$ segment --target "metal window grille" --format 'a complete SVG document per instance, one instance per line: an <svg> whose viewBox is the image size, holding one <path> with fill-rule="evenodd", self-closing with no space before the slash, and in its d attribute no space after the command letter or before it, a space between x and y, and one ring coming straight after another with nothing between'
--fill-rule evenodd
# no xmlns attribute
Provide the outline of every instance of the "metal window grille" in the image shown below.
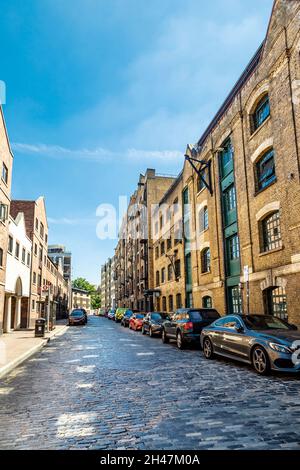
<svg viewBox="0 0 300 470"><path fill-rule="evenodd" d="M264 154L258 162L256 166L257 180L257 189L260 190L266 187L272 183L276 179L275 166L274 152L275 151L271 150Z"/></svg>
<svg viewBox="0 0 300 470"><path fill-rule="evenodd" d="M274 316L286 321L288 320L287 303L287 298L285 290L283 287L279 287L275 289L274 289L270 292L272 313Z"/></svg>
<svg viewBox="0 0 300 470"><path fill-rule="evenodd" d="M240 257L239 238L238 238L237 234L229 239L229 255L231 260L234 260L240 258Z"/></svg>
<svg viewBox="0 0 300 470"><path fill-rule="evenodd" d="M202 302L203 308L212 308L212 298L209 296L204 296Z"/></svg>
<svg viewBox="0 0 300 470"><path fill-rule="evenodd" d="M242 312L242 300L241 289L237 286L232 288L230 293L231 295L232 310L234 314L238 314Z"/></svg>
<svg viewBox="0 0 300 470"><path fill-rule="evenodd" d="M234 185L232 185L226 192L225 194L226 206L227 211L230 211L235 209L236 207L236 193Z"/></svg>
<svg viewBox="0 0 300 470"><path fill-rule="evenodd" d="M264 251L269 251L281 247L282 242L281 238L280 215L278 211L263 219L263 231Z"/></svg>
<svg viewBox="0 0 300 470"><path fill-rule="evenodd" d="M265 120L269 117L270 113L270 107L269 98L267 94L258 104L256 108L254 113L253 118L254 131L260 127Z"/></svg>
<svg viewBox="0 0 300 470"><path fill-rule="evenodd" d="M210 271L211 263L210 249L208 248L204 250L203 249L202 258L202 273L205 273Z"/></svg>

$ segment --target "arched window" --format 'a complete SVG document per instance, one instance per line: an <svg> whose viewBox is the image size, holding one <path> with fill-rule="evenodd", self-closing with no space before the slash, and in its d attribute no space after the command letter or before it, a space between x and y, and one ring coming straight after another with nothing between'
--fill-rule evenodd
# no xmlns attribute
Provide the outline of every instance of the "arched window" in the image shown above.
<svg viewBox="0 0 300 470"><path fill-rule="evenodd" d="M162 298L162 309L165 313L167 310L167 303L166 298L164 295Z"/></svg>
<svg viewBox="0 0 300 470"><path fill-rule="evenodd" d="M263 219L261 223L262 232L261 236L262 242L262 251L265 252L270 251L274 249L282 247L281 231L280 222L280 215L279 211L277 211L272 213Z"/></svg>
<svg viewBox="0 0 300 470"><path fill-rule="evenodd" d="M269 97L267 93L258 103L255 108L252 114L252 131L255 132L263 123L270 115L270 106Z"/></svg>
<svg viewBox="0 0 300 470"><path fill-rule="evenodd" d="M275 166L274 149L270 149L263 154L256 164L256 173L257 189L258 191L268 186L276 179Z"/></svg>
<svg viewBox="0 0 300 470"><path fill-rule="evenodd" d="M266 289L264 293L265 313L268 315L272 315L286 321L288 321L287 297L285 288L281 287L275 287L277 286Z"/></svg>
<svg viewBox="0 0 300 470"><path fill-rule="evenodd" d="M211 261L210 250L211 249L207 248L202 251L202 273L205 273L210 272L211 265Z"/></svg>
<svg viewBox="0 0 300 470"><path fill-rule="evenodd" d="M209 223L208 213L208 209L207 206L204 206L199 212L199 223L200 233L208 229Z"/></svg>
<svg viewBox="0 0 300 470"><path fill-rule="evenodd" d="M209 296L204 296L202 300L202 304L203 308L212 308L212 298Z"/></svg>
<svg viewBox="0 0 300 470"><path fill-rule="evenodd" d="M160 275L159 271L156 271L156 286L159 286L160 284Z"/></svg>
<svg viewBox="0 0 300 470"><path fill-rule="evenodd" d="M173 295L170 295L169 298L169 312L173 312Z"/></svg>
<svg viewBox="0 0 300 470"><path fill-rule="evenodd" d="M199 175L198 178L197 184L198 188L198 192L199 192L205 188L206 188L206 186L203 180L205 180L207 183L208 175L208 171L206 170L202 170L201 173L201 179Z"/></svg>
<svg viewBox="0 0 300 470"><path fill-rule="evenodd" d="M164 283L166 279L165 278L165 268L162 268L161 273L161 283Z"/></svg>
<svg viewBox="0 0 300 470"><path fill-rule="evenodd" d="M168 266L168 281L171 281L173 277L173 267L170 263Z"/></svg>
<svg viewBox="0 0 300 470"><path fill-rule="evenodd" d="M176 295L176 307L177 309L182 308L182 298L180 293Z"/></svg>

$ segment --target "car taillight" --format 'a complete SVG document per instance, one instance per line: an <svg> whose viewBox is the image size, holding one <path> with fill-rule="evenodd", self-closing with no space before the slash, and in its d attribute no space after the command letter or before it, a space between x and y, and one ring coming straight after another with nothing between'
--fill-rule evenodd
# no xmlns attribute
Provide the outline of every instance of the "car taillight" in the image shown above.
<svg viewBox="0 0 300 470"><path fill-rule="evenodd" d="M188 322L184 324L184 329L187 330L192 330L193 328L193 324L192 322Z"/></svg>

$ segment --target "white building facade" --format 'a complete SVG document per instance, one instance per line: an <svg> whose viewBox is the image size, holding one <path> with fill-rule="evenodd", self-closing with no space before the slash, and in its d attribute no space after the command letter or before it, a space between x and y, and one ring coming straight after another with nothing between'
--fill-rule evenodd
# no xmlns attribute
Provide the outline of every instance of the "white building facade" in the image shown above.
<svg viewBox="0 0 300 470"><path fill-rule="evenodd" d="M10 216L8 231L9 231L8 250L6 270L5 295L4 326L4 333L8 333L15 329L26 328L26 322L29 305L30 289L31 261L32 241L26 236L26 230L24 214L20 212L15 219Z"/></svg>

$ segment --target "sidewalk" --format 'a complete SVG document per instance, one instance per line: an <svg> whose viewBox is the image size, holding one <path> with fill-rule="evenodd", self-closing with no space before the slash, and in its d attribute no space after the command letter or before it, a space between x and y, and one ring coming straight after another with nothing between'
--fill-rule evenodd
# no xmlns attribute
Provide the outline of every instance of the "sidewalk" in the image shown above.
<svg viewBox="0 0 300 470"><path fill-rule="evenodd" d="M34 334L34 330L25 330L15 331L11 333L0 336L0 378L1 378L41 349L52 339L63 334L67 331L66 320L56 323L56 327L53 331L46 333L44 338L35 338Z"/></svg>

